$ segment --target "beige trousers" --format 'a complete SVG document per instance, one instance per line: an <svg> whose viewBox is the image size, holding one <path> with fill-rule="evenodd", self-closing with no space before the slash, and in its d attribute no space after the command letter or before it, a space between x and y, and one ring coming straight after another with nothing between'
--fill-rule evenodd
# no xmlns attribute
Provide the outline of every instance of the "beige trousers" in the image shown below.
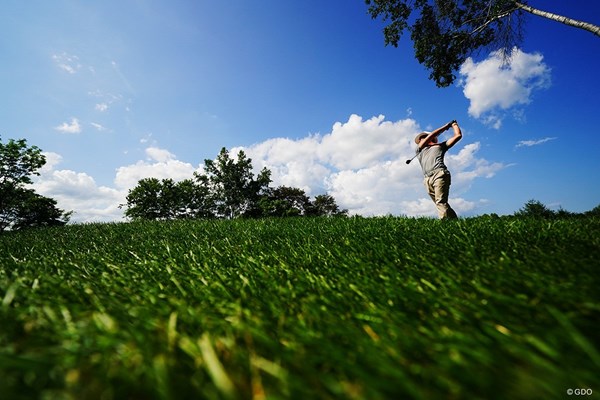
<svg viewBox="0 0 600 400"><path fill-rule="evenodd" d="M431 198L435 203L438 213L439 219L452 219L457 218L457 215L448 203L449 192L451 181L451 176L449 171L444 169L438 169L430 176L426 176L424 179L424 184Z"/></svg>

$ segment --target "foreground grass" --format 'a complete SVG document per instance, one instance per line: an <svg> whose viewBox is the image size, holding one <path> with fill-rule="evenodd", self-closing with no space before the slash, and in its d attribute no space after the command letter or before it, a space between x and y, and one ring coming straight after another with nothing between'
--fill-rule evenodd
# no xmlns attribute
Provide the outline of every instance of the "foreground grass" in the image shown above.
<svg viewBox="0 0 600 400"><path fill-rule="evenodd" d="M0 394L6 399L167 399L200 398L214 399L355 398L359 399L516 398L564 398L568 388L590 388L600 393L600 219L552 221L476 218L447 223L425 219L380 218L350 219L299 219L81 225L0 235Z"/></svg>

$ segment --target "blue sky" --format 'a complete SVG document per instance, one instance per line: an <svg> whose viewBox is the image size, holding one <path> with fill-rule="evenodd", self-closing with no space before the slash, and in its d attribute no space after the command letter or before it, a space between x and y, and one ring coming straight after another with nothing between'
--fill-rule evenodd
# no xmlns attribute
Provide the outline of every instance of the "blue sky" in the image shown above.
<svg viewBox="0 0 600 400"><path fill-rule="evenodd" d="M492 52L481 52L462 66L456 85L441 89L428 79L429 73L414 58L409 36L402 38L399 48L384 47L381 22L370 20L363 0L293 1L269 0L193 1L22 1L8 0L0 14L2 59L1 67L0 134L3 140L22 138L44 150L48 161L35 185L37 192L57 199L61 208L75 211L73 221L122 221L119 205L139 179L149 177L187 179L222 147L246 151L257 169L266 166L273 171L274 184L301 187L312 195L328 192L353 214L436 215L435 207L427 197L417 162L407 166L404 161L414 153L413 137L422 130L434 129L455 118L462 126L464 139L448 153L447 162L453 174L450 202L462 217L486 213L511 214L532 198L553 208L581 212L600 204L600 190L595 172L600 153L597 144L598 132L600 39L590 33L532 16L526 19L524 43L513 53L513 64L502 67ZM530 1L531 5L600 25L600 3L589 1Z"/></svg>

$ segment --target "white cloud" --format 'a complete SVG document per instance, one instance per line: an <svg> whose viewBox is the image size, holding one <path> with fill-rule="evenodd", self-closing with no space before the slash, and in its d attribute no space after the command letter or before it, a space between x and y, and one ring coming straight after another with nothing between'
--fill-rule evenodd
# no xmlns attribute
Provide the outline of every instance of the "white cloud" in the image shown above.
<svg viewBox="0 0 600 400"><path fill-rule="evenodd" d="M547 142L556 139L556 137L547 137L542 139L536 140L530 140L518 141L520 142L516 145L517 149L519 147L525 147L523 146L529 147L539 145Z"/></svg>
<svg viewBox="0 0 600 400"><path fill-rule="evenodd" d="M432 202L430 198L421 198L417 200L402 201L402 209L406 211L404 215L410 216L421 217L425 216L432 217L437 217L437 211L432 206ZM477 201L468 201L459 197L452 197L450 200L452 208L460 215L471 212L485 205L489 202L483 198Z"/></svg>
<svg viewBox="0 0 600 400"><path fill-rule="evenodd" d="M150 147L145 150L146 155L152 160L164 163L169 161L175 158L175 155L169 152L168 150L162 149L155 147Z"/></svg>
<svg viewBox="0 0 600 400"><path fill-rule="evenodd" d="M475 143L465 144L463 148L456 154L447 154L446 159L446 164L451 171L456 171L453 175L453 183L455 190L462 191L467 190L474 179L480 177L487 178L491 178L500 170L510 165L495 162L491 162L477 157L477 153L480 148L480 142L473 142Z"/></svg>
<svg viewBox="0 0 600 400"><path fill-rule="evenodd" d="M404 162L414 154L414 136L422 130L415 120L385 121L382 115L365 121L357 115L352 115L347 122L334 124L331 133L324 135L312 135L296 140L276 138L244 148L233 148L230 153L235 154L241 149L253 160L253 165L257 171L264 167L271 169L274 186L282 185L300 187L310 195L314 195L327 192L333 196L341 207L349 209L351 214L372 215L396 214L401 215L436 215L435 207L425 192L418 162L408 165ZM480 145L476 142L465 145L457 154L453 148L445 159L454 176L451 195L464 193L471 185L475 179L481 177L490 178L505 165L488 161L477 156ZM469 212L482 204L482 200L472 201L451 197L451 203L458 212ZM460 142L456 149L462 148Z"/></svg>
<svg viewBox="0 0 600 400"><path fill-rule="evenodd" d="M549 87L551 80L551 70L543 61L543 56L538 53L528 54L514 47L509 61L505 64L499 51L491 53L488 58L478 63L474 62L472 58L468 58L461 67L459 72L463 77L461 83L465 97L470 100L469 113L473 117L481 119L486 124L499 129L506 112L516 106L530 104L533 91Z"/></svg>
<svg viewBox="0 0 600 400"><path fill-rule="evenodd" d="M36 179L33 188L40 194L55 199L59 208L69 211L74 211L72 222L103 222L120 220L123 212L117 206L125 202L126 190L119 190L104 186L98 186L93 178L85 173L80 173L70 170L54 170L52 165L47 165L41 171L40 177Z"/></svg>
<svg viewBox="0 0 600 400"><path fill-rule="evenodd" d="M126 196L129 190L136 186L138 181L143 178L154 177L159 179L170 178L177 180L192 178L195 168L190 164L175 160L173 155L165 150L157 148L147 149L147 154L152 154L163 160L138 161L134 164L121 167L116 170L114 182L114 187L102 186L97 184L92 176L85 173L64 169L56 169L62 160L62 156L56 153L45 152L46 164L40 170L40 176L35 178L34 189L42 195L56 199L59 207L67 211L73 210L75 212L72 218L72 222L104 222L122 220L124 211L118 205L126 203Z"/></svg>
<svg viewBox="0 0 600 400"><path fill-rule="evenodd" d="M42 153L45 158L46 162L45 163L40 170L40 173L43 173L48 172L54 169L54 167L62 162L62 156L57 153L51 152L44 152Z"/></svg>
<svg viewBox="0 0 600 400"><path fill-rule="evenodd" d="M411 119L402 120L395 123L385 120L383 115L364 121L360 116L352 115L346 123L335 122L331 133L323 137L319 148L321 159L328 162L337 168L342 169L366 167L381 163L382 161L391 160L406 146L406 140L399 140L400 134L407 131L416 132L416 122Z"/></svg>
<svg viewBox="0 0 600 400"><path fill-rule="evenodd" d="M95 110L102 112L106 111L109 107L107 103L99 103L95 105Z"/></svg>
<svg viewBox="0 0 600 400"><path fill-rule="evenodd" d="M194 172L198 169L191 164L176 160L174 155L166 150L154 147L146 148L146 153L150 160L144 161L141 160L131 165L120 167L116 170L115 184L117 188L128 189L135 187L139 180L152 177L159 179L165 179L170 178L176 181L192 178Z"/></svg>
<svg viewBox="0 0 600 400"><path fill-rule="evenodd" d="M64 52L61 54L54 54L52 57L53 60L60 69L70 74L74 74L82 68L82 66L79 61L79 57L75 55L70 55Z"/></svg>
<svg viewBox="0 0 600 400"><path fill-rule="evenodd" d="M70 123L65 122L58 126L54 128L56 130L62 133L74 134L78 134L82 131L81 126L78 119L76 118L72 118Z"/></svg>

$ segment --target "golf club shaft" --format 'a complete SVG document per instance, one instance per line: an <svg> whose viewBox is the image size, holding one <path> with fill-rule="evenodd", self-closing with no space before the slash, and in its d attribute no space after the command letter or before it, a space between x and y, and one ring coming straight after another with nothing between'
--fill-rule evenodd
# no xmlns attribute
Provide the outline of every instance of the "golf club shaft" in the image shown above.
<svg viewBox="0 0 600 400"><path fill-rule="evenodd" d="M416 154L410 159L406 161L406 164L408 164L417 157L418 153Z"/></svg>

